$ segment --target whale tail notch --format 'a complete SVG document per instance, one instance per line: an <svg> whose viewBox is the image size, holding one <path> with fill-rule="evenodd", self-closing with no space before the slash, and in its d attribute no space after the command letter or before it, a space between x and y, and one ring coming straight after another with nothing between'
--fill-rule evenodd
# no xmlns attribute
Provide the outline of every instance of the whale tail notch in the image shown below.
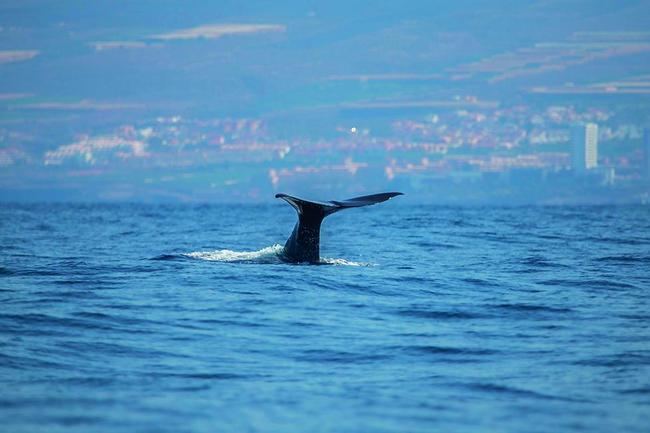
<svg viewBox="0 0 650 433"><path fill-rule="evenodd" d="M298 214L298 220L291 235L286 242L284 249L284 256L288 261L317 263L321 260L319 255L320 229L322 221L325 217L341 210L372 205L386 201L403 193L397 192L388 192L357 197L340 201L331 201L323 202L306 200L296 197L280 193L274 196L284 200L294 208Z"/></svg>

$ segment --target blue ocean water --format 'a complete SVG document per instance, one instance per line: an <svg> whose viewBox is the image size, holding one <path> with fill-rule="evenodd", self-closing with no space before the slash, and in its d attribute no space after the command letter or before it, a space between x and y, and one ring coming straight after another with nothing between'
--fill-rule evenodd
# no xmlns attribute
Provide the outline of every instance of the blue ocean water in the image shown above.
<svg viewBox="0 0 650 433"><path fill-rule="evenodd" d="M276 256L296 220L288 205L1 205L0 212L0 431L5 432L356 432L547 432L552 431L647 432L650 420L650 207L569 207L457 208L407 205L397 199L381 205L341 212L324 220L322 235L323 266L283 264Z"/></svg>

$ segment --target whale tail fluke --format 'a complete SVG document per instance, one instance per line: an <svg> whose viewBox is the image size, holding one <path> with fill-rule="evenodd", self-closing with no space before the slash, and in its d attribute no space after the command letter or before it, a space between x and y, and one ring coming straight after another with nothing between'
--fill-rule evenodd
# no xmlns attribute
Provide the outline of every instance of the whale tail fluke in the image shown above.
<svg viewBox="0 0 650 433"><path fill-rule="evenodd" d="M321 209L325 216L347 208L360 207L377 204L399 195L403 195L403 193L397 192L389 192L356 197L340 201L335 200L324 202L307 200L281 193L275 195L276 198L280 198L288 202L291 206L295 208L299 215L310 209Z"/></svg>
<svg viewBox="0 0 650 433"><path fill-rule="evenodd" d="M298 212L298 221L284 248L284 255L287 260L295 262L308 262L315 263L320 260L319 254L320 228L323 219L327 216L344 209L367 206L383 202L391 198L403 194L398 192L389 192L377 194L362 196L340 201L331 201L323 202L306 200L280 193L274 196L288 202Z"/></svg>

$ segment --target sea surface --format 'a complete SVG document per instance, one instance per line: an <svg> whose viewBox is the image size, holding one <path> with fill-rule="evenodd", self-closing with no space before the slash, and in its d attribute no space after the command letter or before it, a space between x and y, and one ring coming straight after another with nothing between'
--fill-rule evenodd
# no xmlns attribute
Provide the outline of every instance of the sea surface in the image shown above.
<svg viewBox="0 0 650 433"><path fill-rule="evenodd" d="M420 432L649 432L650 426L650 207L562 207L462 208L410 205L398 198L380 205L341 212L324 220L321 242L322 265L285 264L277 257L295 222L295 211L282 202L268 205L81 205L50 204L0 205L0 432L7 432Z"/></svg>

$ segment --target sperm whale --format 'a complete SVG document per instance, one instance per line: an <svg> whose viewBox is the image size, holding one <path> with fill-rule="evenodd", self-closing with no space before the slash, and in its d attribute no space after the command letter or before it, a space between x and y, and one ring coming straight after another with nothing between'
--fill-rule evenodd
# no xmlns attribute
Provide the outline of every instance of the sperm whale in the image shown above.
<svg viewBox="0 0 650 433"><path fill-rule="evenodd" d="M275 195L276 198L283 199L295 209L298 215L298 220L290 236L285 244L282 257L285 261L299 263L299 262L320 263L320 228L324 218L341 210L372 205L380 203L402 194L398 192L387 192L377 194L362 196L340 201L330 201L324 202L307 200L281 193Z"/></svg>

